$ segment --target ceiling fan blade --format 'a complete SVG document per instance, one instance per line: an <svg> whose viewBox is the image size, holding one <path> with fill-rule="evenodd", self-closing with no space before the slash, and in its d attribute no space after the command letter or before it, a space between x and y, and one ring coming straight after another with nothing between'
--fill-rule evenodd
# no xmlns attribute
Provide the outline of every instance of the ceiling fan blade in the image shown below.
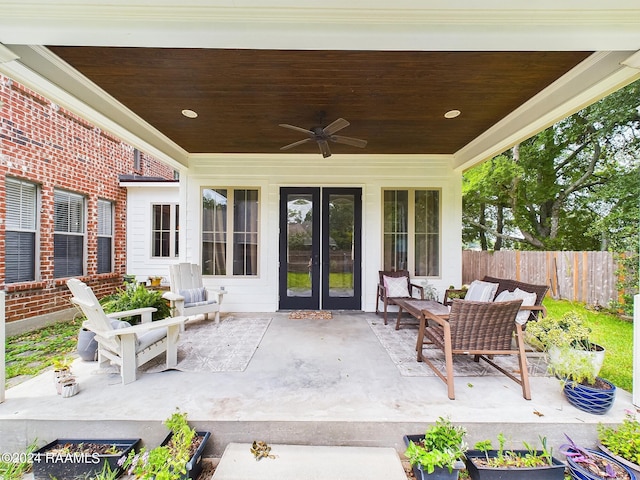
<svg viewBox="0 0 640 480"><path fill-rule="evenodd" d="M314 135L314 132L303 128L292 125L286 124L279 124L279 126L297 131L305 134L311 137L315 136Z"/></svg>
<svg viewBox="0 0 640 480"><path fill-rule="evenodd" d="M321 152L324 158L331 156L331 152L329 148L328 141L322 139L317 141Z"/></svg>
<svg viewBox="0 0 640 480"><path fill-rule="evenodd" d="M332 135L329 139L337 143L345 144L361 148L363 148L367 145L367 141L361 139L336 135Z"/></svg>
<svg viewBox="0 0 640 480"><path fill-rule="evenodd" d="M312 138L307 138L302 140L301 140L284 146L279 149L282 150L287 150L289 149L305 143L307 143L313 140Z"/></svg>
<svg viewBox="0 0 640 480"><path fill-rule="evenodd" d="M328 136L350 125L350 123L346 120L342 118L338 118L338 119L328 125L323 129L323 133Z"/></svg>

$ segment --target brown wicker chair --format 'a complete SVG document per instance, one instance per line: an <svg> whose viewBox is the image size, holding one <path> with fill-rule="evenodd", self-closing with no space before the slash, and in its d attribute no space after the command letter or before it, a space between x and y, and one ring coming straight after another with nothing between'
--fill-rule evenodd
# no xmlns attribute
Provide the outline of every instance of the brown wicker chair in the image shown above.
<svg viewBox="0 0 640 480"><path fill-rule="evenodd" d="M475 356L474 361L482 359L522 386L523 396L527 401L531 399L522 327L514 321L522 301L518 300L506 302L478 302L453 299L449 319L447 320L432 314L427 310L422 311L429 324L424 330L424 336L418 339L418 361L422 360L448 385L448 397L455 400L454 388L453 355L460 354L470 354ZM425 342L425 337L445 354L446 366L446 375L439 371L434 364L422 355L422 349ZM520 378L500 367L492 359L493 355L518 355L519 359ZM516 349L512 343L514 330L516 335Z"/></svg>
<svg viewBox="0 0 640 480"><path fill-rule="evenodd" d="M379 271L379 281L377 290L376 309L376 314L379 314L379 309L380 301L383 301L383 308L384 324L387 325L387 313L388 305L395 305L394 298L413 298L413 290L414 288L420 292L420 299L424 299L424 289L422 286L411 283L409 270L399 270L397 271ZM407 284L407 290L410 296L400 297L391 297L387 295L387 291L384 285L384 276L396 278L405 277Z"/></svg>

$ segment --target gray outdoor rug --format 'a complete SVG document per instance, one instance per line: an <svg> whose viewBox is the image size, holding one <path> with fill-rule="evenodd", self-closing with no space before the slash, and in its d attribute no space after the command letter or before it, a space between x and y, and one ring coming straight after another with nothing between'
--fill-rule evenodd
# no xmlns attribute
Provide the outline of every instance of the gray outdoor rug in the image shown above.
<svg viewBox="0 0 640 480"><path fill-rule="evenodd" d="M418 330L417 325L401 325L400 330L395 330L395 321L391 321L385 326L383 320L367 319L371 328L402 376L414 377L421 376L436 376L429 366L424 363L416 361L416 345ZM482 360L476 363L471 355L453 355L454 376L475 376L504 375ZM546 362L543 356L533 352L527 359L529 374L533 376L548 376ZM446 371L444 353L431 345L425 344L423 351L423 356L428 358L442 373ZM505 370L519 374L519 370L517 356L511 355L495 356L493 360Z"/></svg>
<svg viewBox="0 0 640 480"><path fill-rule="evenodd" d="M187 322L185 331L181 332L178 347L178 365L172 369L188 372L237 372L245 370L258 347L271 321L271 318L248 318L229 316L222 319L217 326L212 320L199 320ZM166 370L165 357L161 355L140 369L145 372L154 373Z"/></svg>

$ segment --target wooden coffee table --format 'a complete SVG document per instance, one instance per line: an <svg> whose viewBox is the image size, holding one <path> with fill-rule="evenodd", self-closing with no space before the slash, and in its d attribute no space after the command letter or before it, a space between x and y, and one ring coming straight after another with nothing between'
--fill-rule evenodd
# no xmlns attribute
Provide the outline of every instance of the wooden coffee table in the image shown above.
<svg viewBox="0 0 640 480"><path fill-rule="evenodd" d="M448 318L449 314L449 308L441 303L431 300L409 299L397 298L393 301L399 307L395 330L399 329L400 320L403 310L419 320L419 325L418 336L416 344L417 358L418 363L422 361L422 347L424 339L424 333L427 323L422 310L426 310L435 315L444 318Z"/></svg>

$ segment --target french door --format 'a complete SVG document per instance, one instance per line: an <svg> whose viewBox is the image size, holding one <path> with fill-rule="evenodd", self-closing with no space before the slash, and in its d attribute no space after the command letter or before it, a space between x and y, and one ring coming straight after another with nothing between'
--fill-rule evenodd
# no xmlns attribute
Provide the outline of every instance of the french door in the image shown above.
<svg viewBox="0 0 640 480"><path fill-rule="evenodd" d="M280 233L279 308L283 310L297 309L361 310L361 188L282 187L280 193Z"/></svg>

